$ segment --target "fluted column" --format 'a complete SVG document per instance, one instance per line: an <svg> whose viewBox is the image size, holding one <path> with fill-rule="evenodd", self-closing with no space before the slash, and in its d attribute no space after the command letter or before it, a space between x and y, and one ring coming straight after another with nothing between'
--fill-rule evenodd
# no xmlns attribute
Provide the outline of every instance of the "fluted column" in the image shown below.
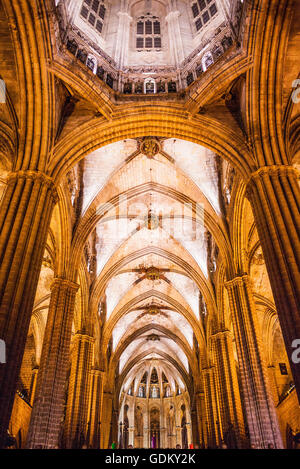
<svg viewBox="0 0 300 469"><path fill-rule="evenodd" d="M205 396L203 391L200 391L195 394L196 403L197 415L198 430L199 438L199 442L202 448L206 447L207 446L206 435L205 418L206 420L205 403Z"/></svg>
<svg viewBox="0 0 300 469"><path fill-rule="evenodd" d="M129 445L132 445L134 448L134 429L135 431L134 427L129 427L128 432L129 430Z"/></svg>
<svg viewBox="0 0 300 469"><path fill-rule="evenodd" d="M56 278L51 287L51 296L47 321L45 332L35 398L31 418L28 434L27 443L27 448L56 448L58 444L63 408L67 371L69 360L71 333L75 302L76 293L78 289L78 285L68 280L61 278Z"/></svg>
<svg viewBox="0 0 300 469"><path fill-rule="evenodd" d="M30 395L30 404L32 407L34 400L35 394L37 382L38 373L39 369L39 366L35 366L32 371L32 377Z"/></svg>
<svg viewBox="0 0 300 469"><path fill-rule="evenodd" d="M163 403L163 390L161 386L160 393L160 430L159 428L160 435L160 439L159 444L160 442L160 448L165 448L166 446L166 426L165 411Z"/></svg>
<svg viewBox="0 0 300 469"><path fill-rule="evenodd" d="M111 426L111 442L113 442L117 443L118 441L118 419L119 413L118 409L113 409L112 413ZM134 442L134 438L133 436L133 440Z"/></svg>
<svg viewBox="0 0 300 469"><path fill-rule="evenodd" d="M89 390L90 388L89 411L88 421L89 431L89 440L88 442L91 447L95 449L100 449L101 416L102 397L103 389L103 378L104 372L99 369L95 367L90 372L90 383Z"/></svg>
<svg viewBox="0 0 300 469"><path fill-rule="evenodd" d="M181 446L182 444L182 435L181 426L177 425L176 426L176 446L177 444Z"/></svg>
<svg viewBox="0 0 300 469"><path fill-rule="evenodd" d="M177 11L172 11L167 15L165 19L168 26L169 46L171 52L175 67L178 67L181 62L183 61L184 57L184 53L182 40L179 22L180 11L176 10Z"/></svg>
<svg viewBox="0 0 300 469"><path fill-rule="evenodd" d="M193 408L191 412L191 418L192 436L192 441L194 445L200 443L200 439L198 429L197 411L196 408Z"/></svg>
<svg viewBox="0 0 300 469"><path fill-rule="evenodd" d="M3 447L9 422L28 331L47 235L53 208L57 200L57 194L52 179L43 173L36 171L19 171L9 175L8 184L0 208L0 338L6 342L6 363L0 366L0 448Z"/></svg>
<svg viewBox="0 0 300 469"><path fill-rule="evenodd" d="M267 268L278 315L299 400L300 400L300 362L292 358L296 348L300 347L294 342L300 339L300 273L299 269L300 263L300 212L300 191L298 183L298 174L294 168L289 166L269 166L261 168L252 175L247 187L247 195L251 204Z"/></svg>
<svg viewBox="0 0 300 469"><path fill-rule="evenodd" d="M233 349L232 334L228 329L226 331L219 332L211 337L212 343L212 349L214 357L214 362L216 367L218 386L220 394L220 410L223 433L232 428L235 434L237 446L242 449L245 445L245 428L240 394Z"/></svg>
<svg viewBox="0 0 300 469"><path fill-rule="evenodd" d="M268 365L267 370L268 368L268 375L271 388L275 406L278 404L279 400L279 395L277 386L276 381L276 377L275 366L273 365Z"/></svg>
<svg viewBox="0 0 300 469"><path fill-rule="evenodd" d="M166 448L167 446L167 430L165 426L164 426L160 428L160 448Z"/></svg>
<svg viewBox="0 0 300 469"><path fill-rule="evenodd" d="M256 311L248 276L237 277L226 283L236 342L244 398L251 443L260 448L266 448L270 442L277 448L282 448L282 441L275 409L268 380L266 366L263 358L261 340L260 336Z"/></svg>
<svg viewBox="0 0 300 469"><path fill-rule="evenodd" d="M101 416L101 423L100 448L103 449L107 449L108 447L110 435L112 418L112 410L113 398L112 393L108 392L104 392L103 395L103 400Z"/></svg>
<svg viewBox="0 0 300 469"><path fill-rule="evenodd" d="M144 415L143 426L144 424L143 433L143 447L146 448L144 449L149 448L149 443L150 439L149 434L149 412L147 407Z"/></svg>
<svg viewBox="0 0 300 469"><path fill-rule="evenodd" d="M118 34L116 42L115 56L115 60L121 70L125 63L127 63L127 59L129 47L130 28L132 17L128 13L124 11L118 12L119 20L118 30Z"/></svg>
<svg viewBox="0 0 300 469"><path fill-rule="evenodd" d="M93 358L93 350L94 338L81 332L75 334L73 345L71 369L69 381L69 388L66 413L65 426L65 438L67 448L78 447L79 441L76 441L76 437L79 435L87 436L88 425L88 415L89 393L90 376L89 374Z"/></svg>
<svg viewBox="0 0 300 469"><path fill-rule="evenodd" d="M187 422L186 425L187 432L187 436L188 448L189 448L193 441L192 438L192 427L191 422Z"/></svg>
<svg viewBox="0 0 300 469"><path fill-rule="evenodd" d="M212 367L202 369L203 376L204 390L205 399L206 417L206 421L208 444L209 448L214 448L220 444L222 437L220 433L220 424L219 401L218 396L216 390L216 382L215 369L216 368Z"/></svg>

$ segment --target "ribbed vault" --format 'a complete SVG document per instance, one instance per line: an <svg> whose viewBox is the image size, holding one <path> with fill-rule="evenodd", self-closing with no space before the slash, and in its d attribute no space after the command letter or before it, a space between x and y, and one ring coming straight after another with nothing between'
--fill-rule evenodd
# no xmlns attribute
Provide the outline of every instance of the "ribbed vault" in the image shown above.
<svg viewBox="0 0 300 469"><path fill-rule="evenodd" d="M218 168L218 157L210 150L189 141L152 136L143 138L122 140L94 151L73 169L81 185L79 203L76 208L80 216L74 230L69 265L75 276L80 266L81 278L91 278L89 304L83 308L90 317L89 321L96 334L96 361L101 369L107 370L105 389L110 389L118 375L117 394L121 400L116 406L121 405L133 382L137 393L138 383L152 362L166 376L173 392L193 393L193 380L208 363L205 327L209 327L210 319L218 315L211 278L215 266L213 257L221 259L229 272L231 268L231 248L220 204L221 199Z"/></svg>

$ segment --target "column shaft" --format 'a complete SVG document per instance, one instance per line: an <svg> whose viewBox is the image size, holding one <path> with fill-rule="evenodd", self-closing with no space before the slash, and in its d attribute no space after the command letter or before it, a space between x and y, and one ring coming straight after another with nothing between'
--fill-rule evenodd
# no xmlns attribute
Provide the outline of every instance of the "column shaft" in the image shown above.
<svg viewBox="0 0 300 469"><path fill-rule="evenodd" d="M6 345L6 364L0 366L0 447L3 447L9 422L26 341L42 260L48 230L53 208L57 200L57 195L52 179L42 173L33 171L19 171L10 175L5 193L2 200L0 215L0 339L4 340Z"/></svg>
<svg viewBox="0 0 300 469"><path fill-rule="evenodd" d="M193 409L191 412L191 419L192 431L193 441L192 441L194 445L196 444L200 444L200 438L198 428L198 422L199 420L197 416L197 410L198 409L194 408Z"/></svg>
<svg viewBox="0 0 300 469"><path fill-rule="evenodd" d="M293 353L300 346L294 342L300 339L300 273L299 269L300 263L300 192L296 170L292 167L286 166L269 166L259 169L251 178L247 187L247 195L251 204L266 264L286 348L298 396L300 399L300 368L299 353L295 352L296 361L293 357Z"/></svg>
<svg viewBox="0 0 300 469"><path fill-rule="evenodd" d="M216 391L216 385L215 368L213 367L202 369L203 374L204 390L205 400L206 416L206 420L208 444L209 448L216 448L220 443L222 438L220 425L220 421L219 404L218 395Z"/></svg>
<svg viewBox="0 0 300 469"><path fill-rule="evenodd" d="M76 448L80 447L81 439L86 439L88 427L88 415L89 393L90 377L89 373L93 358L93 350L94 338L90 336L81 333L77 333L74 338L69 386L65 424L65 439L67 448Z"/></svg>
<svg viewBox="0 0 300 469"><path fill-rule="evenodd" d="M268 375L273 397L275 406L278 404L279 400L279 395L276 382L275 367L272 365L268 365L267 370L268 368Z"/></svg>
<svg viewBox="0 0 300 469"><path fill-rule="evenodd" d="M101 416L102 401L103 393L103 376L104 372L99 370L98 368L93 368L90 372L90 393L89 406L88 427L89 425L88 434L89 434L88 443L93 449L99 449L100 447Z"/></svg>
<svg viewBox="0 0 300 469"><path fill-rule="evenodd" d="M262 347L255 306L253 299L248 276L246 276L236 278L226 284L228 291L229 301L237 347L237 351L247 419L251 443L260 448L267 448L268 443L272 443L277 448L282 448L282 441L275 409L268 380L266 366L262 352Z"/></svg>
<svg viewBox="0 0 300 469"><path fill-rule="evenodd" d="M111 431L111 443L113 442L118 443L118 417L119 413L117 409L114 409L112 412ZM134 446L134 434L133 437L133 443L132 443Z"/></svg>
<svg viewBox="0 0 300 469"><path fill-rule="evenodd" d="M201 448L205 448L207 446L206 433L206 424L205 426L206 419L205 400L205 396L203 391L200 391L195 394L197 413L198 430L199 438L199 442L195 443L199 443Z"/></svg>
<svg viewBox="0 0 300 469"><path fill-rule="evenodd" d="M112 417L112 411L113 397L111 393L109 392L104 392L103 395L103 401L101 415L101 423L100 448L103 449L107 449L108 447L110 436Z"/></svg>
<svg viewBox="0 0 300 469"><path fill-rule="evenodd" d="M150 426L149 417L149 410L147 405L146 409L146 413L145 411L143 425L144 425L143 432L143 442L144 440L143 447L146 448L144 449L149 448L149 439L150 441L149 432L149 424Z"/></svg>
<svg viewBox="0 0 300 469"><path fill-rule="evenodd" d="M39 367L37 366L33 368L32 373L32 378L30 394L30 402L31 406L33 405L35 394L37 382Z"/></svg>
<svg viewBox="0 0 300 469"><path fill-rule="evenodd" d="M135 431L134 427L129 427L129 445L132 445L134 447L135 432L134 429Z"/></svg>
<svg viewBox="0 0 300 469"><path fill-rule="evenodd" d="M58 444L64 401L66 380L68 368L70 347L71 333L76 293L79 286L65 279L58 278L53 281L48 315L42 351L40 367L37 383L36 391L27 440L27 448L56 448Z"/></svg>
<svg viewBox="0 0 300 469"><path fill-rule="evenodd" d="M192 437L192 427L191 422L187 422L186 425L187 431L187 435L188 447L188 449L193 442Z"/></svg>
<svg viewBox="0 0 300 469"><path fill-rule="evenodd" d="M212 336L212 347L217 374L218 387L220 395L220 410L223 433L229 432L236 438L236 447L241 448L245 447L245 430L243 413L238 381L235 362L234 358L232 336L231 331L223 331Z"/></svg>

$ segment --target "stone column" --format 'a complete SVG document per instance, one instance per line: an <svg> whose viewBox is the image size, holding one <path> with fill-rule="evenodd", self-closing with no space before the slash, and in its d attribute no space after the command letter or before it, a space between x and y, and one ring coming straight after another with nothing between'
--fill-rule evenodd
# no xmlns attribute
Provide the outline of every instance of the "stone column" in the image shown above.
<svg viewBox="0 0 300 469"><path fill-rule="evenodd" d="M206 415L207 439L208 439L207 443L209 448L215 448L220 444L222 437L220 433L220 420L219 405L219 401L216 388L216 377L215 375L216 371L214 367L209 367L202 370L203 376L204 389L205 401Z"/></svg>
<svg viewBox="0 0 300 469"><path fill-rule="evenodd" d="M113 409L112 413L112 417L111 434L111 442L119 443L118 442L118 419L119 413L118 409Z"/></svg>
<svg viewBox="0 0 300 469"><path fill-rule="evenodd" d="M187 433L188 449L190 445L192 442L193 444L192 433L192 427L191 422L187 422L186 425Z"/></svg>
<svg viewBox="0 0 300 469"><path fill-rule="evenodd" d="M166 426L165 411L163 401L163 389L160 389L160 448L165 448L166 446Z"/></svg>
<svg viewBox="0 0 300 469"><path fill-rule="evenodd" d="M71 369L69 381L68 395L65 422L65 439L67 448L78 447L80 441L74 441L79 437L81 441L83 434L86 441L88 426L88 419L89 390L90 378L89 374L93 358L93 350L94 338L83 333L77 332L73 340L73 345Z"/></svg>
<svg viewBox="0 0 300 469"><path fill-rule="evenodd" d="M220 395L220 411L223 434L228 430L232 429L235 435L238 448L243 448L246 444L245 429L243 413L235 362L233 348L233 338L230 330L226 330L217 333L211 337L214 362L216 367L217 375L218 387Z"/></svg>
<svg viewBox="0 0 300 469"><path fill-rule="evenodd" d="M100 448L103 449L107 449L109 444L110 435L112 418L112 410L113 398L112 393L108 392L104 392L103 395L103 400L101 416L101 423L100 444Z"/></svg>
<svg viewBox="0 0 300 469"><path fill-rule="evenodd" d="M196 408L193 408L191 412L191 417L192 435L192 441L194 445L197 444L199 444L200 441L198 429L198 425L197 412Z"/></svg>
<svg viewBox="0 0 300 469"><path fill-rule="evenodd" d="M273 365L268 365L267 369L268 371L268 375L271 388L275 406L278 404L279 400L279 395L277 386L276 381L276 377L275 366Z"/></svg>
<svg viewBox="0 0 300 469"><path fill-rule="evenodd" d="M252 175L247 187L247 195L251 204L266 264L286 348L299 400L300 400L300 370L299 351L294 359L293 352L300 346L295 341L300 340L300 239L299 235L300 229L300 218L299 214L300 204L300 191L298 183L298 174L293 167L280 165L262 167Z"/></svg>
<svg viewBox="0 0 300 469"><path fill-rule="evenodd" d="M118 33L116 44L115 55L115 60L121 70L125 63L126 65L128 62L128 51L130 46L129 42L130 32L130 25L133 18L126 12L122 11L118 13L119 18Z"/></svg>
<svg viewBox="0 0 300 469"><path fill-rule="evenodd" d="M198 431L199 437L199 442L195 442L200 444L202 448L206 447L207 446L207 442L205 438L206 433L205 418L206 420L205 405L205 398L203 390L198 392L197 391L195 395L197 414Z"/></svg>
<svg viewBox="0 0 300 469"><path fill-rule="evenodd" d="M167 430L165 426L164 426L160 428L160 448L166 448L167 446Z"/></svg>
<svg viewBox="0 0 300 469"><path fill-rule="evenodd" d="M179 22L180 11L171 11L166 17L165 19L168 25L169 44L170 52L172 53L175 67L178 67L180 63L184 60L184 53L182 40Z"/></svg>
<svg viewBox="0 0 300 469"><path fill-rule="evenodd" d="M145 449L149 448L149 428L144 426L144 434L143 439L144 443L143 444L143 448Z"/></svg>
<svg viewBox="0 0 300 469"><path fill-rule="evenodd" d="M100 449L101 415L101 411L103 388L103 378L104 372L99 369L95 367L90 372L90 387L89 385L90 392L89 405L88 428L89 428L88 433L89 433L88 444L94 449Z"/></svg>
<svg viewBox="0 0 300 469"><path fill-rule="evenodd" d="M35 398L31 416L27 440L27 448L57 448L59 438L61 421L63 414L64 399L67 373L68 369L71 335L76 293L78 289L78 285L68 280L61 278L56 278L51 287L51 296L47 321L45 332Z"/></svg>
<svg viewBox="0 0 300 469"><path fill-rule="evenodd" d="M36 365L32 370L32 377L30 395L30 405L33 406L34 399L35 395L37 380L39 368L40 367Z"/></svg>
<svg viewBox="0 0 300 469"><path fill-rule="evenodd" d="M134 429L135 431L134 427L129 427L128 432L129 430L129 437L128 442L130 446L131 444L134 448L135 445L134 442L135 444L135 438Z"/></svg>
<svg viewBox="0 0 300 469"><path fill-rule="evenodd" d="M177 425L176 426L176 445L179 444L181 448L182 444L182 437L181 426Z"/></svg>
<svg viewBox="0 0 300 469"><path fill-rule="evenodd" d="M9 176L7 188L2 199L0 214L0 339L5 341L6 347L6 363L0 365L0 449L4 444L13 404L32 311L47 235L53 208L57 200L57 194L52 179L43 173L36 171L18 171Z"/></svg>
<svg viewBox="0 0 300 469"><path fill-rule="evenodd" d="M282 448L282 441L273 400L267 377L266 365L263 358L261 341L257 319L256 311L248 276L236 277L236 278L226 283L235 336L237 347L237 351L247 418L251 444L255 444L257 448L267 448L268 443L272 443L275 448Z"/></svg>
<svg viewBox="0 0 300 469"><path fill-rule="evenodd" d="M144 412L143 425L144 425L143 432L143 439L144 441L143 446L145 449L149 448L149 415L148 406L145 413Z"/></svg>

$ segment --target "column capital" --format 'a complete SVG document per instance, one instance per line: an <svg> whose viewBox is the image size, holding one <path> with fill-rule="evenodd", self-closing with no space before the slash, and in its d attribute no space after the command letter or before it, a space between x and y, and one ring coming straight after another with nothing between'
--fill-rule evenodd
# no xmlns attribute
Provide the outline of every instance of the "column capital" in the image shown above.
<svg viewBox="0 0 300 469"><path fill-rule="evenodd" d="M126 18L130 23L133 19L132 16L129 15L129 13L120 11L121 12L119 12L116 14L120 17Z"/></svg>
<svg viewBox="0 0 300 469"><path fill-rule="evenodd" d="M253 183L255 183L261 178L266 175L271 176L276 176L281 175L288 176L286 175L294 176L297 180L300 177L299 172L294 166L288 165L270 165L268 166L264 166L259 168L250 175L246 183L246 192L250 193L249 192Z"/></svg>
<svg viewBox="0 0 300 469"><path fill-rule="evenodd" d="M73 338L73 340L78 340L93 343L95 342L95 338L92 336L81 331L77 331L79 332L76 332Z"/></svg>
<svg viewBox="0 0 300 469"><path fill-rule="evenodd" d="M38 181L47 186L51 189L52 196L56 204L59 198L56 186L54 182L53 178L41 171L25 170L21 170L10 173L7 179L7 184L9 185L14 183L20 179L30 179L34 181Z"/></svg>
<svg viewBox="0 0 300 469"><path fill-rule="evenodd" d="M91 376L98 377L102 377L102 379L105 373L104 371L99 369L100 368L95 367L93 368L91 368L89 372Z"/></svg>
<svg viewBox="0 0 300 469"><path fill-rule="evenodd" d="M224 285L227 289L229 289L235 286L240 286L250 281L249 276L249 275L245 273L235 277L232 279L225 282Z"/></svg>
<svg viewBox="0 0 300 469"><path fill-rule="evenodd" d="M202 372L205 374L212 374L215 370L215 366L207 366L209 367L202 368Z"/></svg>
<svg viewBox="0 0 300 469"><path fill-rule="evenodd" d="M233 336L232 332L228 329L221 331L219 331L211 335L211 339L215 339L225 337L231 337Z"/></svg>
<svg viewBox="0 0 300 469"><path fill-rule="evenodd" d="M79 285L73 281L58 277L54 279L50 287L51 291L52 291L58 288L69 289L75 291L73 292L77 292L79 288Z"/></svg>
<svg viewBox="0 0 300 469"><path fill-rule="evenodd" d="M177 11L171 11L165 18L166 21L168 22L179 17L180 15L180 11L176 10Z"/></svg>

